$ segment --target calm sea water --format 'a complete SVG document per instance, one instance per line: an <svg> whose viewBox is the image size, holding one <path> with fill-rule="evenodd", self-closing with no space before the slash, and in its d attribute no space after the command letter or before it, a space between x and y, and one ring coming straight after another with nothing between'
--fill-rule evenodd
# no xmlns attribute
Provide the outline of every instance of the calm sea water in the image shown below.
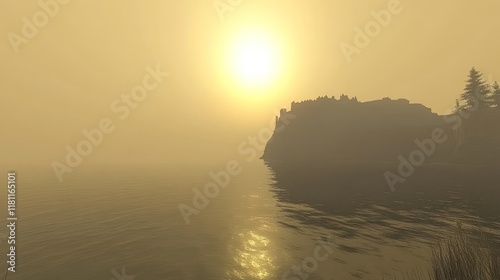
<svg viewBox="0 0 500 280"><path fill-rule="evenodd" d="M67 176L63 183L59 183L51 172L44 170L17 170L18 184L17 272L9 274L8 280L24 279L49 280L63 279L142 280L171 279L304 279L307 273L309 279L381 279L385 276L398 276L417 267L422 270L429 268L430 246L452 231L457 219L466 225L483 227L495 238L499 237L500 221L499 197L494 185L499 183L500 168L428 166L416 171L421 173L392 193L383 180L383 168L378 166L335 165L317 168L309 164L277 164L270 166L260 161L244 164L242 173L232 177L230 184L197 215L191 216L191 223L187 226L178 208L180 203L192 204L193 188L201 188L213 179L207 173L224 169L224 164L208 166L162 166L82 168ZM5 230L0 230L2 255L7 253ZM323 256L328 252L325 246L330 246L330 256L317 260L318 252ZM293 273L293 266L300 267L302 276ZM2 190L0 198L6 202L6 190ZM5 210L1 209L1 220L5 221ZM5 269L5 260L0 267Z"/></svg>

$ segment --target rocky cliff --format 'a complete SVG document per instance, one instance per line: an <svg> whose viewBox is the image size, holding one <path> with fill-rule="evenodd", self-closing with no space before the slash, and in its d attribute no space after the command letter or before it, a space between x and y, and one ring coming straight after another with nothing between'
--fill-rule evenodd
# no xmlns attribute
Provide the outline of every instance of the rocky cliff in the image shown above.
<svg viewBox="0 0 500 280"><path fill-rule="evenodd" d="M343 94L340 99L324 97L292 104L290 111L282 109L276 120L276 127L272 137L267 144L262 158L267 161L314 160L396 162L400 156L406 157L411 155L413 151L420 150L425 156L425 161L446 162L500 162L500 151L495 150L500 142L500 110L495 109L481 117L482 125L476 125L477 117L465 117L458 115L440 116L421 104L413 104L404 99L392 100L387 98L368 102L358 102L356 98L351 99ZM485 158L485 146L492 152Z"/></svg>

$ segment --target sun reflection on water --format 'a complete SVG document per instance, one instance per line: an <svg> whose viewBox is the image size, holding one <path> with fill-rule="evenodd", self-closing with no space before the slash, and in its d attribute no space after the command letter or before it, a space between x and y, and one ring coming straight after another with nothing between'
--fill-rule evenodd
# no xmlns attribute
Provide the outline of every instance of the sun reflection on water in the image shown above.
<svg viewBox="0 0 500 280"><path fill-rule="evenodd" d="M272 255L271 250L271 242L268 238L253 231L241 233L236 237L239 240L234 244L240 244L238 248L235 249L234 256L234 260L237 265L230 274L236 276L240 279L247 279L250 277L254 279L269 279L276 268L275 263L275 256Z"/></svg>

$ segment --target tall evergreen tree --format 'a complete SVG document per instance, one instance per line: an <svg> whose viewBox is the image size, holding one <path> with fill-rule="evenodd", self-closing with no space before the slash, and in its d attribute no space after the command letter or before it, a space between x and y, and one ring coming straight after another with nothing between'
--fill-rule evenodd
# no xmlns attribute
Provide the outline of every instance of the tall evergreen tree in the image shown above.
<svg viewBox="0 0 500 280"><path fill-rule="evenodd" d="M496 80L492 87L492 104L498 109L500 109L500 86Z"/></svg>
<svg viewBox="0 0 500 280"><path fill-rule="evenodd" d="M469 73L467 83L463 93L461 95L461 100L464 101L464 108L470 110L480 110L491 106L489 101L490 95L490 89L488 84L483 80L482 73L478 71L474 68L472 68Z"/></svg>

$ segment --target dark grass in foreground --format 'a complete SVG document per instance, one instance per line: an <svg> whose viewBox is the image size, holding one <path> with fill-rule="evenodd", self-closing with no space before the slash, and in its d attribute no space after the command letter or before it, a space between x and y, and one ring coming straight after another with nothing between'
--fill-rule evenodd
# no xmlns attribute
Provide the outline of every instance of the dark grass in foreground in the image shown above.
<svg viewBox="0 0 500 280"><path fill-rule="evenodd" d="M469 234L464 231L461 224L457 222L457 228L456 232L441 243L432 248L431 266L431 270L424 272L418 271L414 273L401 274L399 277L395 277L391 279L425 280L423 279L438 280L500 280L500 254L497 245L492 238L487 236L486 232L477 230Z"/></svg>

